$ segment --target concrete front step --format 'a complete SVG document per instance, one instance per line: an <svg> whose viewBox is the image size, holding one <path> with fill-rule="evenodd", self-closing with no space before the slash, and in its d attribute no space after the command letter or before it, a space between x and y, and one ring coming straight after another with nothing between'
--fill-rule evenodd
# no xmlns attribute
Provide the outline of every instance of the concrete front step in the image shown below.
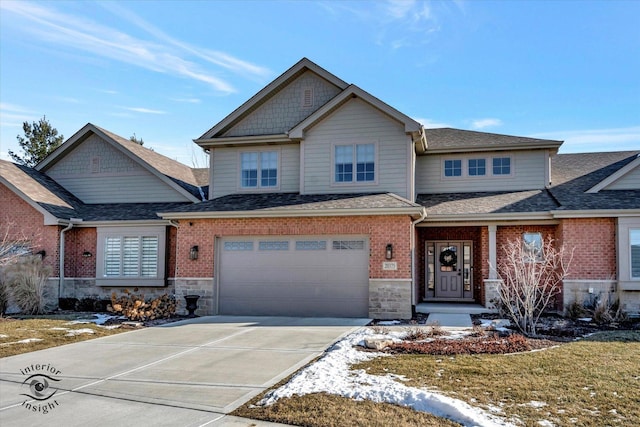
<svg viewBox="0 0 640 427"><path fill-rule="evenodd" d="M444 328L472 328L472 323L470 314L452 313L430 313L426 321L427 325L437 325Z"/></svg>
<svg viewBox="0 0 640 427"><path fill-rule="evenodd" d="M438 313L461 314L473 314L494 313L498 310L487 308L479 304L444 303L420 303L416 305L416 312L424 314Z"/></svg>

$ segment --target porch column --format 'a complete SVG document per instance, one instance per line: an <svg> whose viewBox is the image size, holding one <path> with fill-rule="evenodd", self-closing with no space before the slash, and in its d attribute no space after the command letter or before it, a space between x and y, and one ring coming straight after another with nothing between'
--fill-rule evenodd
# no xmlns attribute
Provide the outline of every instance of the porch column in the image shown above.
<svg viewBox="0 0 640 427"><path fill-rule="evenodd" d="M489 268L489 280L493 280L498 278L497 272L495 267L497 266L497 243L496 241L497 225L488 225L489 241L489 252L488 257L490 265Z"/></svg>

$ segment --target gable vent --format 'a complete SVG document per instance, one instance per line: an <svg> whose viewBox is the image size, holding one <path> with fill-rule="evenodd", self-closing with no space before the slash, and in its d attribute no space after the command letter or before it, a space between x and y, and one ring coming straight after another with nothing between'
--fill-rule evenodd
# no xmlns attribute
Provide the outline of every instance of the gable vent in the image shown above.
<svg viewBox="0 0 640 427"><path fill-rule="evenodd" d="M303 90L302 97L302 108L308 108L313 107L313 88L306 88Z"/></svg>
<svg viewBox="0 0 640 427"><path fill-rule="evenodd" d="M100 171L100 157L93 157L91 160L91 173L99 173Z"/></svg>

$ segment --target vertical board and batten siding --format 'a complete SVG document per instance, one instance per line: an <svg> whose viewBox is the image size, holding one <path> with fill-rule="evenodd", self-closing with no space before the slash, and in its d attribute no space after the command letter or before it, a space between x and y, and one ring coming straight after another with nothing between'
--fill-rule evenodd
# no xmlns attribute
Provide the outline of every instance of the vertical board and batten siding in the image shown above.
<svg viewBox="0 0 640 427"><path fill-rule="evenodd" d="M286 144L284 145L267 145L250 148L222 147L212 150L211 162L212 166L212 185L210 189L210 199L244 191L253 193L262 191L269 192L299 192L300 158L300 148L298 144ZM240 189L240 151L263 151L277 150L279 154L279 167L278 188L258 189L260 188Z"/></svg>
<svg viewBox="0 0 640 427"><path fill-rule="evenodd" d="M464 154L421 155L416 158L416 190L418 194L466 192L501 191L517 191L539 189L544 189L546 184L545 174L547 158L544 149L518 152L483 152ZM444 159L462 159L463 170L465 172L467 159L487 158L486 166L487 176L466 176L450 178L445 178L442 171ZM507 157L511 157L512 174L508 176L491 176L492 157Z"/></svg>
<svg viewBox="0 0 640 427"><path fill-rule="evenodd" d="M410 160L411 138L405 133L403 125L359 99L352 99L327 118L306 132L304 142L304 177L303 193L309 194L364 192L391 192L406 198L412 198L410 178L413 168ZM367 183L337 184L333 182L334 172L332 151L335 144L376 144L376 183Z"/></svg>
<svg viewBox="0 0 640 427"><path fill-rule="evenodd" d="M311 71L307 71L291 82L279 92L224 134L223 137L258 135L284 134L334 97L340 92L339 88ZM309 108L302 105L304 89L312 89L313 99Z"/></svg>
<svg viewBox="0 0 640 427"><path fill-rule="evenodd" d="M608 190L635 190L640 189L640 167L636 167L636 168L630 171L609 185L604 189Z"/></svg>
<svg viewBox="0 0 640 427"><path fill-rule="evenodd" d="M85 203L130 203L153 202L176 202L189 201L187 198L165 183L131 159L94 134L80 144L47 171L48 175ZM96 172L92 172L92 161L95 157L99 159L99 168Z"/></svg>

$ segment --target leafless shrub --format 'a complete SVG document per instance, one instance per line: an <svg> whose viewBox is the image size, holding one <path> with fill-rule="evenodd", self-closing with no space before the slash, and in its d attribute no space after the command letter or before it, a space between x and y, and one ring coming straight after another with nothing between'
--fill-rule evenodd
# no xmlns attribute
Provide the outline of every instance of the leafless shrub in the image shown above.
<svg viewBox="0 0 640 427"><path fill-rule="evenodd" d="M518 240L508 242L503 248L503 256L498 264L497 271L502 282L498 289L503 309L510 320L525 334L536 336L536 326L543 311L553 303L556 297L560 293L562 280L568 276L569 268L573 255L573 251L569 252L563 247L556 249L553 239L549 238L542 243L542 249L536 258L532 260L531 251Z"/></svg>
<svg viewBox="0 0 640 427"><path fill-rule="evenodd" d="M18 231L16 227L11 222L4 222L0 228L0 267L6 266L13 263L21 256L28 252L33 243L24 233Z"/></svg>
<svg viewBox="0 0 640 427"><path fill-rule="evenodd" d="M374 325L371 327L373 332L376 334L380 334L385 335L389 333L390 331L391 330L387 327L382 325Z"/></svg>
<svg viewBox="0 0 640 427"><path fill-rule="evenodd" d="M438 321L428 324L430 328L426 335L429 337L434 337L448 335L448 333L443 329L442 328Z"/></svg>
<svg viewBox="0 0 640 427"><path fill-rule="evenodd" d="M9 302L10 296L10 292L5 272L5 267L0 266L0 316L3 316L6 312Z"/></svg>
<svg viewBox="0 0 640 427"><path fill-rule="evenodd" d="M9 291L12 298L23 313L30 314L41 314L45 312L45 303L47 294L46 283L51 273L51 268L43 265L42 258L37 255L33 256L21 256L10 265L4 268Z"/></svg>
<svg viewBox="0 0 640 427"><path fill-rule="evenodd" d="M410 327L405 329L406 333L403 339L407 341L418 341L423 340L429 337L429 333L423 328L417 327Z"/></svg>

